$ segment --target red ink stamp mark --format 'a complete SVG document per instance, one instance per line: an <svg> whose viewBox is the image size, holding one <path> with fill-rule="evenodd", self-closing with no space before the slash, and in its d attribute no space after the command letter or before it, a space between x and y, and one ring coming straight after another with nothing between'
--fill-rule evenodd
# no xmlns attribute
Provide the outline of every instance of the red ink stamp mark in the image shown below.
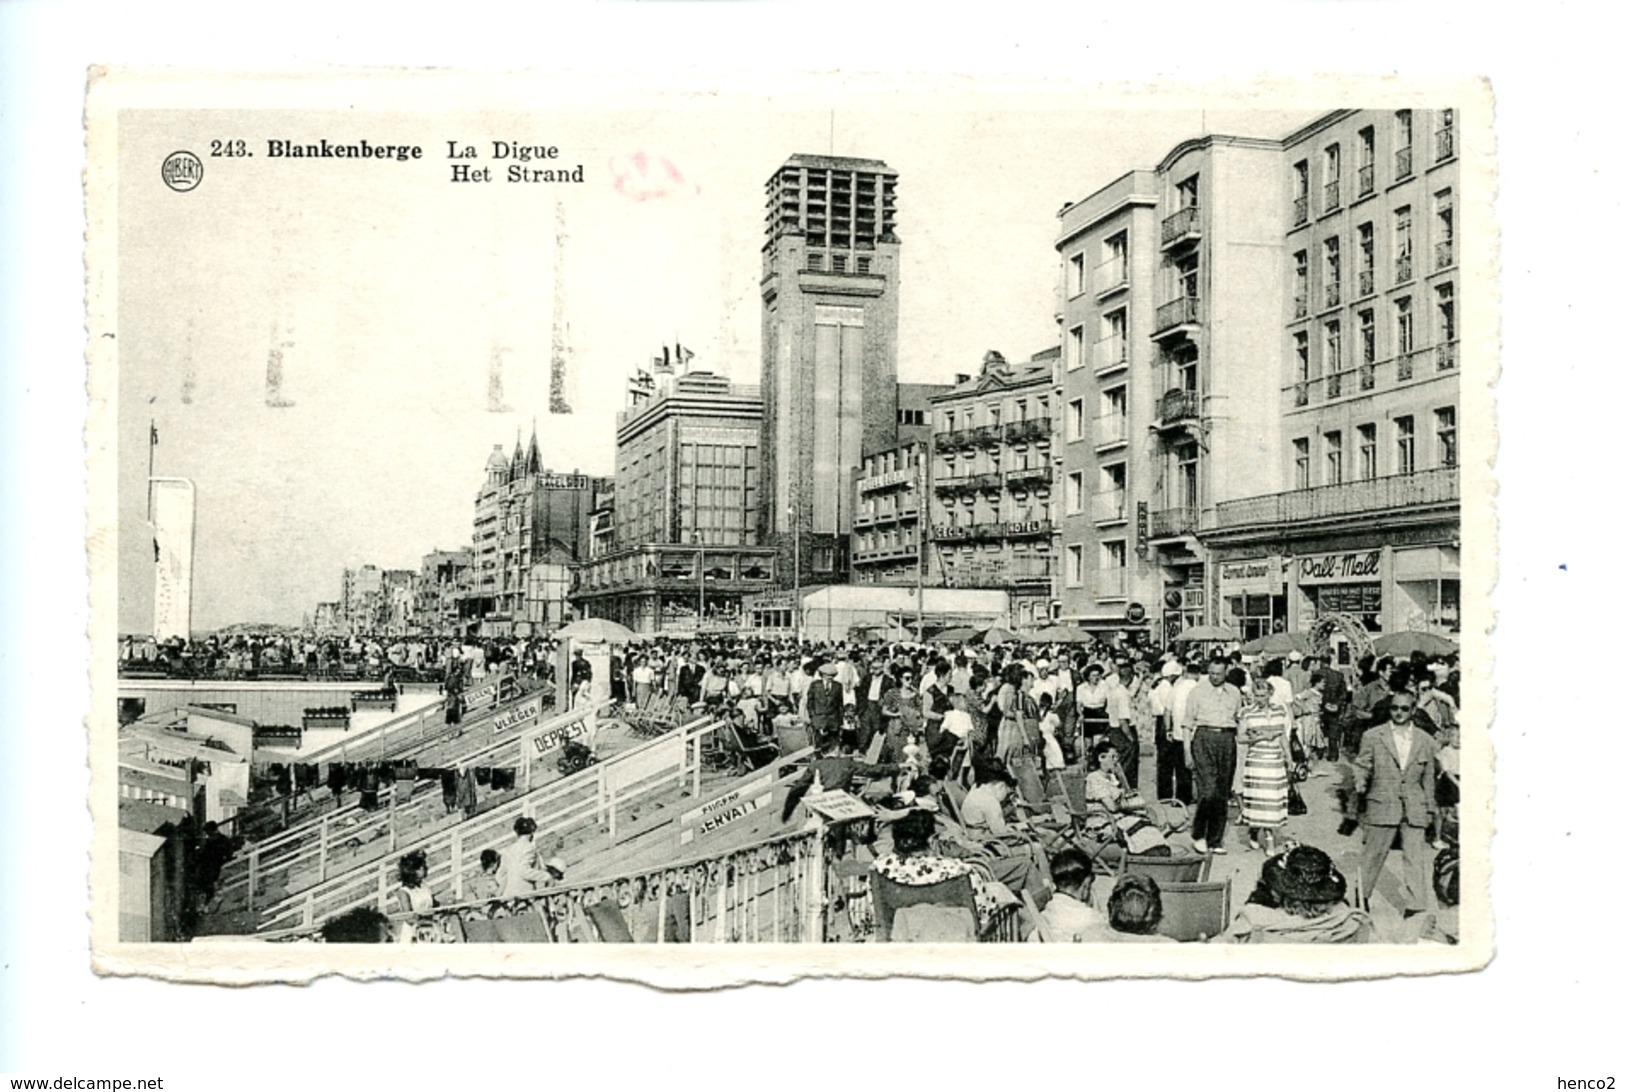
<svg viewBox="0 0 1625 1092"><path fill-rule="evenodd" d="M700 192L698 184L688 179L668 155L639 151L625 157L611 159L610 168L616 191L627 197L640 202L658 198L695 196Z"/></svg>
<svg viewBox="0 0 1625 1092"><path fill-rule="evenodd" d="M182 150L171 153L163 162L161 172L164 183L175 192L187 192L197 187L203 177L203 166L199 157L189 151Z"/></svg>

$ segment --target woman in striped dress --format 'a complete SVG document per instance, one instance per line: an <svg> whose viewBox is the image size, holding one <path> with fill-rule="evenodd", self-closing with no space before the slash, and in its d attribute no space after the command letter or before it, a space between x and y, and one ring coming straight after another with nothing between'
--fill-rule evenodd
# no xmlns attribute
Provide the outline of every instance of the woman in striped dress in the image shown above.
<svg viewBox="0 0 1625 1092"><path fill-rule="evenodd" d="M1240 714L1239 733L1247 748L1243 766L1241 822L1249 828L1249 849L1261 850L1261 839L1268 844L1268 853L1276 852L1276 832L1283 828L1287 819L1289 779L1286 757L1286 741L1291 722L1291 711L1276 704L1271 686L1263 676L1255 678L1249 702Z"/></svg>

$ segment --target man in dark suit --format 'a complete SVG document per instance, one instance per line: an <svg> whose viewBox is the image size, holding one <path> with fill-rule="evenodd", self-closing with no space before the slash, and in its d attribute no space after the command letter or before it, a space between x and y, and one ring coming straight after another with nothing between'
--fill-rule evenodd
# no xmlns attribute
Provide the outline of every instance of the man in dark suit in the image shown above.
<svg viewBox="0 0 1625 1092"><path fill-rule="evenodd" d="M1426 831L1436 817L1435 777L1437 748L1433 738L1412 723L1417 699L1409 690L1394 693L1388 702L1388 722L1370 728L1362 735L1355 763L1355 790L1365 801L1363 818L1364 836L1361 870L1364 895L1368 903L1397 834L1401 841L1404 869L1406 918L1427 909Z"/></svg>
<svg viewBox="0 0 1625 1092"><path fill-rule="evenodd" d="M844 706L843 690L836 678L836 666L830 662L819 667L817 677L810 684L803 699L802 717L809 725L814 743L821 746L838 737L842 729Z"/></svg>

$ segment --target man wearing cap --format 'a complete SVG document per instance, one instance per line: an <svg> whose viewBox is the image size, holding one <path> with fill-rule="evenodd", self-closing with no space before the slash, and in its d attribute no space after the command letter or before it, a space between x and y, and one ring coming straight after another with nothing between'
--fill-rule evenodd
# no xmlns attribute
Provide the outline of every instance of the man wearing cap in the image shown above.
<svg viewBox="0 0 1625 1092"><path fill-rule="evenodd" d="M1192 801L1190 770L1184 761L1184 743L1174 728L1174 693L1185 671L1177 660L1170 660L1162 665L1158 680L1151 691L1150 704L1153 716L1156 753L1156 795L1159 800L1175 799L1187 805ZM1184 692L1188 698L1189 687Z"/></svg>
<svg viewBox="0 0 1625 1092"><path fill-rule="evenodd" d="M1427 884L1426 832L1437 817L1435 777L1437 746L1432 737L1412 724L1417 699L1409 691L1394 692L1388 706L1388 721L1364 732L1354 764L1354 789L1366 801L1363 815L1364 839L1361 874L1366 902L1375 889L1397 833L1401 843L1405 886L1404 911L1406 918L1426 911Z"/></svg>
<svg viewBox="0 0 1625 1092"><path fill-rule="evenodd" d="M1227 821L1229 799L1233 786L1237 754L1236 735L1242 703L1241 691L1224 680L1230 665L1224 659L1216 657L1209 662L1207 676L1190 689L1185 706L1185 718L1190 734L1184 745L1186 760L1193 772L1197 810L1192 825L1193 846L1198 853L1226 853L1223 843Z"/></svg>
<svg viewBox="0 0 1625 1092"><path fill-rule="evenodd" d="M801 719L809 724L814 741L834 739L841 732L844 703L842 687L837 680L837 666L832 663L824 663L818 668L816 677L810 683L802 699Z"/></svg>

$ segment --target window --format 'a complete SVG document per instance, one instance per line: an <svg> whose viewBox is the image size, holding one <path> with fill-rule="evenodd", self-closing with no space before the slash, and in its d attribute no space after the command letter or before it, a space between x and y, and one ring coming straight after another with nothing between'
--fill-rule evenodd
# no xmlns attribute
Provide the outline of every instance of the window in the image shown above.
<svg viewBox="0 0 1625 1092"><path fill-rule="evenodd" d="M1295 406L1306 406L1309 402L1309 384L1311 377L1310 355L1307 332L1300 331L1293 334L1294 347L1295 379L1296 383L1294 402Z"/></svg>
<svg viewBox="0 0 1625 1092"><path fill-rule="evenodd" d="M1412 156L1413 136L1412 113L1409 109L1396 112L1394 121L1395 159L1395 179L1399 180L1410 176L1412 172Z"/></svg>
<svg viewBox="0 0 1625 1092"><path fill-rule="evenodd" d="M1022 422L1027 421L1027 413L1028 405L1025 399L1017 399L1015 402L1015 421Z"/></svg>
<svg viewBox="0 0 1625 1092"><path fill-rule="evenodd" d="M1325 296L1325 308L1338 307L1341 301L1341 258L1339 237L1333 236L1324 240L1323 245Z"/></svg>
<svg viewBox="0 0 1625 1092"><path fill-rule="evenodd" d="M1083 511L1084 499L1084 472L1076 471L1068 474L1067 487L1067 514L1078 514Z"/></svg>
<svg viewBox="0 0 1625 1092"><path fill-rule="evenodd" d="M1332 144L1325 148L1323 154L1323 211L1332 211L1341 205L1340 195L1341 163L1340 145Z"/></svg>
<svg viewBox="0 0 1625 1092"><path fill-rule="evenodd" d="M832 256L833 266L833 272L842 273L846 272L847 266L847 255L843 254L836 254Z"/></svg>
<svg viewBox="0 0 1625 1092"><path fill-rule="evenodd" d="M1442 109L1438 115L1438 128L1435 134L1435 142L1436 162L1442 162L1454 155L1454 109Z"/></svg>
<svg viewBox="0 0 1625 1092"><path fill-rule="evenodd" d="M1409 475L1415 472L1415 422L1412 416L1395 417L1395 450L1396 462L1395 473L1402 475Z"/></svg>
<svg viewBox="0 0 1625 1092"><path fill-rule="evenodd" d="M1068 259L1067 266L1067 293L1069 298L1078 296L1085 291L1086 283L1086 257L1082 252Z"/></svg>
<svg viewBox="0 0 1625 1092"><path fill-rule="evenodd" d="M1359 225L1357 229L1357 295L1362 298L1373 294L1375 290L1374 277L1375 252L1374 231L1374 224L1368 221Z"/></svg>
<svg viewBox="0 0 1625 1092"><path fill-rule="evenodd" d="M1375 424L1363 424L1358 426L1359 462L1359 478L1364 479L1375 478L1377 473L1377 441Z"/></svg>
<svg viewBox="0 0 1625 1092"><path fill-rule="evenodd" d="M1358 313L1360 357L1359 362L1362 372L1370 370L1376 363L1376 344L1375 313L1373 309L1363 309Z"/></svg>
<svg viewBox="0 0 1625 1092"><path fill-rule="evenodd" d="M1067 334L1066 365L1067 369L1074 369L1082 366L1084 359L1084 329L1082 325L1071 327Z"/></svg>
<svg viewBox="0 0 1625 1092"><path fill-rule="evenodd" d="M809 252L807 257L808 267L809 271L822 271L824 267L824 255L820 252Z"/></svg>
<svg viewBox="0 0 1625 1092"><path fill-rule="evenodd" d="M1294 164L1294 189L1293 220L1295 226L1308 222L1309 169L1307 160L1301 160Z"/></svg>
<svg viewBox="0 0 1625 1092"><path fill-rule="evenodd" d="M955 414L953 410L943 411L942 419L943 421L943 431L948 432L954 431L955 427Z"/></svg>
<svg viewBox="0 0 1625 1092"><path fill-rule="evenodd" d="M1126 231L1114 234L1104 241L1104 252L1100 283L1102 289L1113 287L1126 282L1128 269L1128 235Z"/></svg>
<svg viewBox="0 0 1625 1092"><path fill-rule="evenodd" d="M1097 346L1095 366L1099 368L1110 367L1126 362L1127 338L1127 311L1121 308L1108 313L1102 317L1102 337Z"/></svg>
<svg viewBox="0 0 1625 1092"><path fill-rule="evenodd" d="M999 425L1001 418L1001 407L996 404L988 406L988 411L989 425L996 430ZM990 449L990 455L995 454L997 449Z"/></svg>
<svg viewBox="0 0 1625 1092"><path fill-rule="evenodd" d="M1085 419L1084 400L1080 398L1068 402L1067 431L1067 440L1072 441L1080 441L1084 438L1085 426Z"/></svg>
<svg viewBox="0 0 1625 1092"><path fill-rule="evenodd" d="M1069 586L1081 586L1085 583L1084 560L1084 547L1080 545L1068 545L1067 550L1067 582Z"/></svg>
<svg viewBox="0 0 1625 1092"><path fill-rule="evenodd" d="M1323 325L1323 370L1327 373L1335 373L1343 370L1342 361L1341 322L1337 320L1330 320Z"/></svg>
<svg viewBox="0 0 1625 1092"><path fill-rule="evenodd" d="M1300 437L1293 440L1294 471L1294 488L1300 490L1310 488L1310 446L1308 437Z"/></svg>
<svg viewBox="0 0 1625 1092"><path fill-rule="evenodd" d="M1375 187L1374 171L1375 149L1375 129L1369 126L1358 131L1357 138L1358 146L1357 157L1357 186L1359 196L1364 196L1373 192Z"/></svg>
<svg viewBox="0 0 1625 1092"><path fill-rule="evenodd" d="M1451 191L1447 189L1434 195L1434 206L1435 270L1443 270L1454 264L1454 231L1453 200Z"/></svg>
<svg viewBox="0 0 1625 1092"><path fill-rule="evenodd" d="M1414 321L1411 298L1407 296L1394 300L1395 324L1395 348L1396 356L1405 356L1414 351Z"/></svg>
<svg viewBox="0 0 1625 1092"><path fill-rule="evenodd" d="M1173 264L1176 281L1176 295L1182 298L1195 300L1199 295L1199 263L1195 254L1181 258Z"/></svg>
<svg viewBox="0 0 1625 1092"><path fill-rule="evenodd" d="M1309 288L1308 283L1308 254L1306 250L1301 250L1294 253L1293 305L1293 318L1298 319L1307 316L1309 310L1308 303Z"/></svg>
<svg viewBox="0 0 1625 1092"><path fill-rule="evenodd" d="M1179 182L1176 186L1176 201L1179 209L1193 209L1198 207L1199 182L1199 174L1194 174Z"/></svg>
<svg viewBox="0 0 1625 1092"><path fill-rule="evenodd" d="M1198 358L1197 351L1194 346L1185 345L1178 349L1172 357L1178 389L1189 394L1195 394L1198 390Z"/></svg>
<svg viewBox="0 0 1625 1092"><path fill-rule="evenodd" d="M859 256L857 259L857 272L860 274L869 274L871 266L871 259L866 256Z"/></svg>
<svg viewBox="0 0 1625 1092"><path fill-rule="evenodd" d="M1448 370L1455 367L1455 343L1457 339L1456 315L1454 301L1453 284L1440 284L1435 290L1436 318L1436 341L1438 348L1438 370Z"/></svg>
<svg viewBox="0 0 1625 1092"><path fill-rule="evenodd" d="M1412 279L1412 263L1411 210L1408 205L1395 210L1394 250L1395 262L1395 284L1401 284L1408 282Z"/></svg>
<svg viewBox="0 0 1625 1092"><path fill-rule="evenodd" d="M1456 413L1454 407L1445 407L1435 411L1436 462L1441 467L1454 467L1457 463Z"/></svg>
<svg viewBox="0 0 1625 1092"><path fill-rule="evenodd" d="M1343 439L1341 431L1333 430L1325 433L1323 437L1323 445L1325 460L1325 471L1324 484L1331 485L1341 484L1343 480Z"/></svg>
<svg viewBox="0 0 1625 1092"><path fill-rule="evenodd" d="M1103 598L1110 597L1122 597L1125 593L1124 577L1127 561L1126 541L1116 540L1100 543L1101 572L1099 574L1098 596Z"/></svg>

